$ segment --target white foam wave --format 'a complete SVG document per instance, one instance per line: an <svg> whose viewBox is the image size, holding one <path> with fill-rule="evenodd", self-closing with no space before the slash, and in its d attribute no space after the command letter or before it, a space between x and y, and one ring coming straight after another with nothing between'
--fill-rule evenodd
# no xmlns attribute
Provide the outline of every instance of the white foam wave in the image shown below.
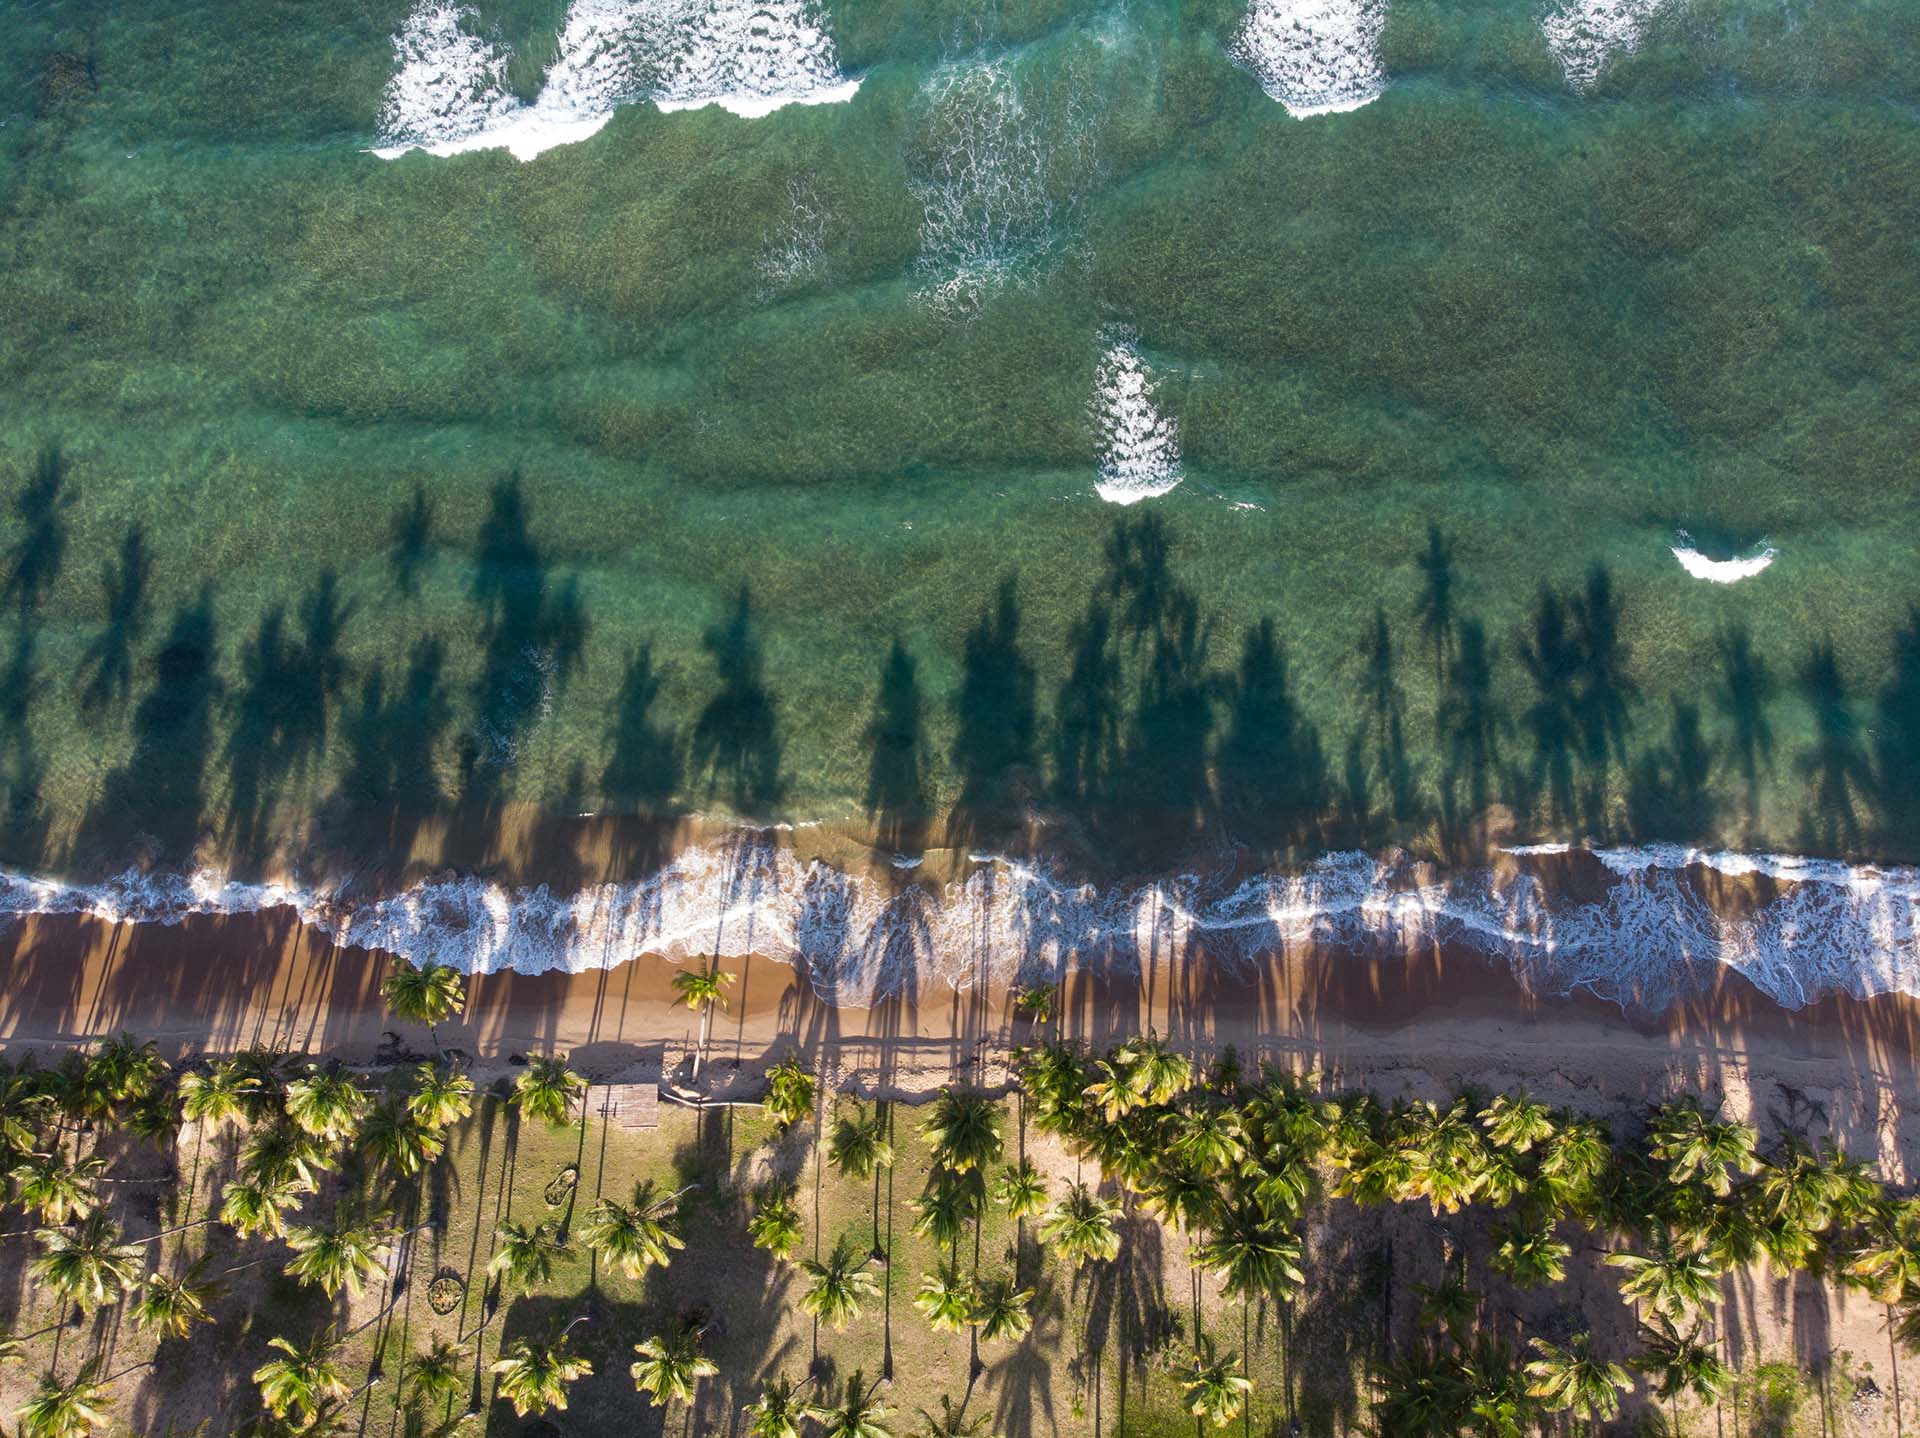
<svg viewBox="0 0 1920 1438"><path fill-rule="evenodd" d="M1723 584L1731 584L1761 573L1773 563L1778 553L1773 546L1765 546L1757 553L1738 559L1716 560L1703 554L1694 547L1689 536L1683 530L1678 537L1680 542L1670 547L1672 553L1689 575L1697 579Z"/></svg>
<svg viewBox="0 0 1920 1438"><path fill-rule="evenodd" d="M1541 28L1550 49L1560 65L1569 87L1581 93L1593 89L1607 65L1617 56L1638 50L1648 22L1668 0L1561 0L1542 17Z"/></svg>
<svg viewBox="0 0 1920 1438"><path fill-rule="evenodd" d="M588 138L604 126L619 105L649 97L663 111L717 104L741 116L760 117L788 104L834 103L851 98L861 83L840 74L832 41L808 0L572 0L556 44L556 57L531 105L517 100L506 91L506 53L479 35L472 9L442 0L423 0L394 39L397 68L386 94L376 155L391 159L416 148L440 155L500 147L527 161L548 149Z"/></svg>
<svg viewBox="0 0 1920 1438"><path fill-rule="evenodd" d="M1113 337L1098 366L1091 412L1102 443L1095 488L1102 499L1125 506L1169 493L1180 484L1185 474L1181 463L1178 420L1163 414L1156 402L1152 374L1129 338L1123 335Z"/></svg>
<svg viewBox="0 0 1920 1438"><path fill-rule="evenodd" d="M1254 73L1265 91L1297 118L1350 111L1373 101L1384 91L1386 79L1379 57L1379 44L1387 14L1386 0L1253 0L1231 46L1231 54Z"/></svg>
<svg viewBox="0 0 1920 1438"><path fill-rule="evenodd" d="M861 1006L893 994L927 996L938 988L1032 980L1074 968L1127 976L1194 951L1231 966L1298 945L1409 953L1439 942L1468 946L1509 967L1533 993L1588 991L1623 1005L1658 1010L1730 968L1791 1009L1825 995L1920 994L1920 871L1787 856L1710 853L1663 845L1590 851L1551 845L1512 850L1512 862L1436 880L1393 858L1338 852L1296 873L1268 873L1231 885L1193 874L1115 889L1073 882L1044 867L982 854L966 878L942 885L875 883L799 857L771 831L750 831L685 853L644 881L593 886L570 895L443 875L390 896L236 883L216 874L124 876L92 886L0 873L0 915L86 913L112 920L170 924L191 916L290 909L339 941L452 964L471 972L593 971L644 952L676 959L755 954L798 965L826 1001ZM1707 874L1771 879L1776 891L1735 918L1716 911L1701 880ZM1605 892L1553 883L1548 856L1592 862Z"/></svg>

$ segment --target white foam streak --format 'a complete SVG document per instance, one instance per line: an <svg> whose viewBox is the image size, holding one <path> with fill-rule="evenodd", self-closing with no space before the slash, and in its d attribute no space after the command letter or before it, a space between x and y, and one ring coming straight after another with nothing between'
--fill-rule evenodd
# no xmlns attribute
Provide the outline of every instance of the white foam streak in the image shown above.
<svg viewBox="0 0 1920 1438"><path fill-rule="evenodd" d="M1284 105L1291 116L1304 118L1354 110L1380 97L1386 82L1378 51L1387 13L1386 0L1253 0L1231 47L1231 54L1255 74L1267 94Z"/></svg>
<svg viewBox="0 0 1920 1438"><path fill-rule="evenodd" d="M1671 552L1690 576L1713 583L1731 584L1761 573L1773 563L1778 553L1774 547L1766 546L1757 553L1743 558L1720 560L1710 558L1694 548L1683 532L1680 544L1671 546Z"/></svg>
<svg viewBox="0 0 1920 1438"><path fill-rule="evenodd" d="M1095 488L1101 499L1125 506L1170 493L1183 479L1177 420L1163 414L1156 403L1153 376L1129 338L1115 335L1099 362L1091 410L1102 443Z"/></svg>
<svg viewBox="0 0 1920 1438"><path fill-rule="evenodd" d="M572 0L541 90L531 105L516 100L506 89L507 55L480 35L471 9L441 0L423 0L394 39L397 68L386 94L376 155L391 159L415 149L441 156L502 147L522 160L589 137L605 126L617 106L650 97L661 110L683 110L716 104L746 118L762 117L787 104L835 103L851 98L861 82L839 74L831 39L805 0Z"/></svg>
<svg viewBox="0 0 1920 1438"><path fill-rule="evenodd" d="M437 877L388 896L231 882L219 874L125 876L88 886L0 873L0 915L83 913L117 921L172 924L194 915L290 910L339 941L452 964L471 972L592 971L646 952L673 959L756 954L799 966L825 1001L864 1007L887 995L926 996L941 988L1029 980L1077 969L1127 976L1193 951L1232 968L1301 944L1375 954L1413 952L1440 942L1465 945L1506 966L1534 993L1590 992L1625 1005L1657 1010L1733 968L1778 1003L1795 1009L1823 995L1920 994L1920 871L1788 856L1706 852L1664 845L1591 851L1551 845L1512 850L1510 862L1440 880L1426 879L1398 859L1332 853L1301 872L1264 874L1231 886L1194 874L1118 889L1071 882L1045 867L982 854L966 878L943 885L875 883L796 856L772 831L753 831L686 852L650 878L557 894L545 887L509 888L471 877ZM1775 890L1734 918L1715 911L1700 880L1707 874L1770 880ZM1550 880L1552 860L1596 864L1606 888L1600 898L1567 898Z"/></svg>
<svg viewBox="0 0 1920 1438"><path fill-rule="evenodd" d="M1561 0L1541 19L1541 29L1571 88L1581 93L1593 89L1608 64L1618 55L1631 53L1639 48L1648 21L1663 7L1667 0Z"/></svg>

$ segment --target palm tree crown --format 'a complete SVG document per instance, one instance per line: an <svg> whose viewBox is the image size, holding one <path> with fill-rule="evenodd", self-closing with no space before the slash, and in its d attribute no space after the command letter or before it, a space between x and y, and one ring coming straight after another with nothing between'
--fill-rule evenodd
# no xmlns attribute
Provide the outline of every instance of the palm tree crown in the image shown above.
<svg viewBox="0 0 1920 1438"><path fill-rule="evenodd" d="M678 1195L660 1195L650 1178L638 1185L631 1205L603 1198L592 1207L581 1231L586 1246L601 1253L630 1279L638 1279L649 1266L667 1266L672 1250L684 1249L684 1241L665 1226L676 1214Z"/></svg>
<svg viewBox="0 0 1920 1438"><path fill-rule="evenodd" d="M581 1377L590 1376L593 1370L591 1362L568 1352L564 1333L545 1343L523 1338L508 1345L491 1369L498 1379L500 1392L522 1418L531 1412L567 1409L567 1385Z"/></svg>
<svg viewBox="0 0 1920 1438"><path fill-rule="evenodd" d="M564 1252L555 1225L547 1221L533 1225L509 1220L496 1226L496 1249L487 1266L488 1275L502 1277L504 1282L519 1289L524 1294L552 1278L556 1258Z"/></svg>
<svg viewBox="0 0 1920 1438"><path fill-rule="evenodd" d="M920 1131L932 1147L936 1164L958 1172L985 1169L1000 1159L1003 1143L1001 1132L1003 1117L998 1107L976 1090L942 1089Z"/></svg>
<svg viewBox="0 0 1920 1438"><path fill-rule="evenodd" d="M1053 1245L1076 1267L1090 1260L1110 1260L1118 1254L1120 1241L1115 1222L1120 1207L1116 1202L1098 1198L1084 1183L1074 1183L1064 1198L1055 1202L1040 1225L1041 1238Z"/></svg>
<svg viewBox="0 0 1920 1438"><path fill-rule="evenodd" d="M514 1100L528 1118L541 1118L554 1128L568 1127L572 1121L572 1109L575 1098L587 1088L587 1080L567 1067L562 1059L536 1056L529 1059L527 1066L516 1081Z"/></svg>
<svg viewBox="0 0 1920 1438"><path fill-rule="evenodd" d="M343 1399L351 1392L337 1365L331 1334L321 1334L302 1346L277 1336L268 1343L283 1355L258 1367L253 1375L264 1405L275 1417L291 1417L300 1425L310 1422L326 1405Z"/></svg>
<svg viewBox="0 0 1920 1438"><path fill-rule="evenodd" d="M1594 1356L1590 1333L1578 1334L1564 1347L1535 1336L1529 1343L1537 1357L1525 1364L1529 1394L1541 1400L1550 1411L1569 1411L1574 1417L1605 1422L1618 1412L1620 1392L1631 1386L1632 1380L1621 1365Z"/></svg>
<svg viewBox="0 0 1920 1438"><path fill-rule="evenodd" d="M35 1236L44 1249L31 1265L32 1274L66 1300L77 1303L87 1314L115 1301L138 1285L146 1246L121 1243L119 1232L103 1213L96 1212L72 1228L37 1230Z"/></svg>
<svg viewBox="0 0 1920 1438"><path fill-rule="evenodd" d="M369 1279L381 1271L388 1243L373 1225L355 1222L337 1214L333 1226L291 1226L285 1237L295 1256L286 1266L288 1275L303 1283L318 1287L331 1299L344 1289L353 1299L361 1296Z"/></svg>
<svg viewBox="0 0 1920 1438"><path fill-rule="evenodd" d="M829 1131L826 1147L829 1160L845 1175L856 1180L868 1180L879 1170L891 1168L894 1160L894 1147L886 1140L884 1119L878 1114L869 1116L862 1106L853 1104L841 1109Z"/></svg>
<svg viewBox="0 0 1920 1438"><path fill-rule="evenodd" d="M63 1383L51 1372L39 1379L34 1394L18 1412L18 1431L22 1438L86 1438L98 1428L104 1430L108 1422L109 1397L104 1385L96 1381L101 1359L96 1357L86 1362L72 1380Z"/></svg>
<svg viewBox="0 0 1920 1438"><path fill-rule="evenodd" d="M458 971L448 966L430 962L419 966L404 958L398 958L383 984L383 993L390 1010L403 1021L423 1024L430 1028L444 1022L464 1005L465 998L465 980Z"/></svg>
<svg viewBox="0 0 1920 1438"><path fill-rule="evenodd" d="M837 1404L830 1406L811 1406L807 1415L822 1426L819 1438L893 1438L883 1421L889 1411L873 1399L862 1371L856 1370L847 1380L843 1396Z"/></svg>
<svg viewBox="0 0 1920 1438"><path fill-rule="evenodd" d="M840 1330L859 1317L862 1303L879 1296L879 1286L873 1275L866 1271L867 1257L856 1255L851 1244L843 1239L825 1260L806 1260L801 1267L808 1280L808 1288L799 1301L803 1310Z"/></svg>
<svg viewBox="0 0 1920 1438"><path fill-rule="evenodd" d="M674 1401L691 1402L700 1379L719 1373L718 1365L701 1351L698 1332L683 1325L678 1331L670 1335L657 1335L634 1346L638 1359L629 1368L636 1387L652 1401L664 1407Z"/></svg>

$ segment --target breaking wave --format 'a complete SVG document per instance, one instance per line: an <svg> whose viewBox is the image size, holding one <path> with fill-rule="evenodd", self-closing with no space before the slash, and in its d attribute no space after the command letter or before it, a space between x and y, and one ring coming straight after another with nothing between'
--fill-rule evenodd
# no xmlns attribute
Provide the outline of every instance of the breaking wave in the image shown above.
<svg viewBox="0 0 1920 1438"><path fill-rule="evenodd" d="M1100 360L1091 412L1102 442L1095 489L1102 499L1125 506L1170 493L1185 477L1181 463L1178 420L1163 414L1156 402L1153 377L1128 335L1116 334Z"/></svg>
<svg viewBox="0 0 1920 1438"><path fill-rule="evenodd" d="M1691 577L1715 583L1730 584L1757 575L1769 567L1777 557L1778 552L1773 546L1763 546L1756 552L1744 557L1721 560L1712 559L1695 548L1690 536L1683 530L1677 536L1678 542L1670 547L1675 558Z"/></svg>
<svg viewBox="0 0 1920 1438"><path fill-rule="evenodd" d="M1354 110L1378 98L1386 86L1378 48L1387 15L1386 0L1254 0L1231 45L1231 54L1255 74L1265 91L1297 118Z"/></svg>
<svg viewBox="0 0 1920 1438"><path fill-rule="evenodd" d="M965 877L945 884L874 882L798 856L774 831L743 831L687 851L648 878L557 894L545 887L509 888L474 877L438 876L391 895L230 882L218 874L124 876L91 886L0 873L0 917L80 912L112 920L172 924L192 915L290 910L339 941L484 972L590 971L648 952L672 959L758 954L800 967L826 1002L863 1007L890 995L925 995L939 987L1043 980L1072 968L1127 976L1186 953L1247 970L1263 956L1305 945L1374 954L1408 953L1438 942L1470 948L1509 968L1531 993L1589 992L1629 1008L1657 1011L1733 969L1780 1005L1794 1009L1824 995L1920 994L1920 870L1660 846L1590 850L1548 845L1513 850L1489 867L1438 880L1401 858L1336 852L1295 873L1268 873L1236 883L1189 875L1118 888L1075 883L1048 867L977 854ZM1731 879L1747 899L1731 914L1710 896Z"/></svg>
<svg viewBox="0 0 1920 1438"><path fill-rule="evenodd" d="M507 51L481 35L472 8L442 0L422 0L393 40L397 68L384 97L376 155L391 159L417 148L436 155L503 147L524 161L556 146L584 140L602 128L619 105L648 98L664 111L716 104L743 116L762 116L786 104L842 101L851 97L861 83L840 74L831 38L806 0L572 0L556 43L556 56L533 103L522 103L507 91Z"/></svg>
<svg viewBox="0 0 1920 1438"><path fill-rule="evenodd" d="M1569 87L1581 93L1592 89L1613 57L1638 50L1648 21L1663 7L1667 0L1560 0L1540 21L1549 48L1560 65Z"/></svg>

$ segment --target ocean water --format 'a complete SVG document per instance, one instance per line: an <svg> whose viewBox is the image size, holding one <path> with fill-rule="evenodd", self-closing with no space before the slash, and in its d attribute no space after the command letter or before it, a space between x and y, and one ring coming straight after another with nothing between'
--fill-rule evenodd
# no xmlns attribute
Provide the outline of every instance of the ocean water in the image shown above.
<svg viewBox="0 0 1920 1438"><path fill-rule="evenodd" d="M792 860L761 925L835 993L872 993L833 956L888 946L893 905L922 906L925 974L959 977L970 885L1092 895L1065 954L1087 955L1177 889L1194 932L1277 935L1299 885L1383 932L1412 924L1406 865L1422 859L1418 923L1476 934L1544 984L1656 999L1713 955L1781 999L1919 986L1908 874L1920 845L1920 25L1915 0L1149 1L795 0L17 1L0 10L0 843L9 912L66 904L295 903L344 932L487 967L727 945L728 866L671 841L543 863L509 836L585 814L702 828L825 824L900 859L890 882ZM1773 916L1717 912L1700 872L1797 864ZM1514 877L1504 850L1590 849L1614 898ZM475 950L463 903L504 914L513 942ZM1004 933L992 963L1016 973L1035 951ZM560 913L590 938L521 942ZM797 896L843 891L833 923Z"/></svg>

